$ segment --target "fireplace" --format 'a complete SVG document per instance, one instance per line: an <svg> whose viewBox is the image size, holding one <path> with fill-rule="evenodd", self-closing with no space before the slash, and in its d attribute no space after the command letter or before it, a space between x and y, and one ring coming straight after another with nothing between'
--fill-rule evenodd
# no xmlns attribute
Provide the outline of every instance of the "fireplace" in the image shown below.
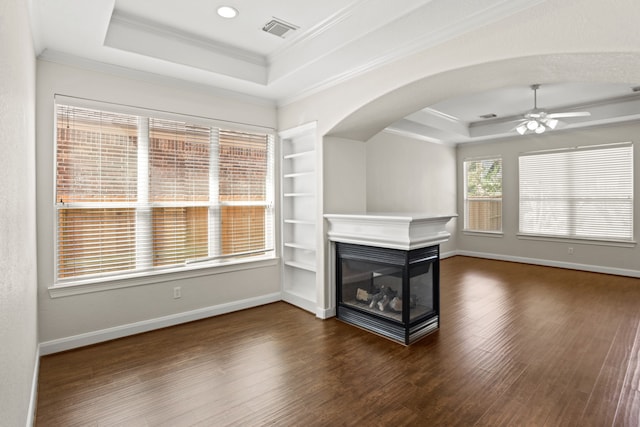
<svg viewBox="0 0 640 427"><path fill-rule="evenodd" d="M404 344L409 344L439 328L439 245L409 251L341 243L336 244L336 317L346 322L369 330Z"/></svg>
<svg viewBox="0 0 640 427"><path fill-rule="evenodd" d="M449 236L444 227L452 216L440 217L421 215L391 215L368 214L364 215L325 215L330 224L329 235L335 254L335 289L336 317L342 321L359 327L406 345L410 344L438 329L440 320L439 291L439 243L447 240Z"/></svg>

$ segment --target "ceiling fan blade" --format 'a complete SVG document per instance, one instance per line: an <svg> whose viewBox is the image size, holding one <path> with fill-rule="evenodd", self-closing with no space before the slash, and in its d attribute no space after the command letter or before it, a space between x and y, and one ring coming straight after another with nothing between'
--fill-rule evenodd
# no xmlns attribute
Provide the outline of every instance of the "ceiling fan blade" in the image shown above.
<svg viewBox="0 0 640 427"><path fill-rule="evenodd" d="M555 113L547 114L547 116L545 117L551 118L555 118L555 119L559 118L576 117L584 117L589 116L592 114L589 112L567 112L563 113Z"/></svg>

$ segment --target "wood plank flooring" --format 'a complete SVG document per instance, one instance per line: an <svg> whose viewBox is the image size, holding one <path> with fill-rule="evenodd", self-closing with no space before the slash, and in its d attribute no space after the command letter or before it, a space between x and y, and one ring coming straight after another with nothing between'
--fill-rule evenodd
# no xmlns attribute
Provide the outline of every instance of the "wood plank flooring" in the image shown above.
<svg viewBox="0 0 640 427"><path fill-rule="evenodd" d="M640 280L614 276L455 256L441 262L441 329L407 348L334 319L324 321L285 303L277 303L41 358L36 425L41 426L416 426L640 426Z"/></svg>

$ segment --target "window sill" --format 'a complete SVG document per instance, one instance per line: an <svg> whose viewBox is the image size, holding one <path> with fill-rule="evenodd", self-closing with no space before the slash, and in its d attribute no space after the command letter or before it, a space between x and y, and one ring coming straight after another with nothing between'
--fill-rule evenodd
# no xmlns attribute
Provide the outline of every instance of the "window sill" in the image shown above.
<svg viewBox="0 0 640 427"><path fill-rule="evenodd" d="M500 231L484 231L466 230L462 230L462 234L472 236L489 237L500 238L504 236L504 233Z"/></svg>
<svg viewBox="0 0 640 427"><path fill-rule="evenodd" d="M519 233L517 235L517 239L528 240L555 242L592 245L631 248L635 247L637 243L636 241L617 240L592 239L584 238L574 238L555 236L535 235Z"/></svg>
<svg viewBox="0 0 640 427"><path fill-rule="evenodd" d="M279 258L272 256L266 256L262 258L223 264L188 266L170 271L151 271L135 273L127 276L110 277L75 281L71 283L59 283L48 288L50 298L57 298L111 290L166 282L245 270L274 266L279 263Z"/></svg>

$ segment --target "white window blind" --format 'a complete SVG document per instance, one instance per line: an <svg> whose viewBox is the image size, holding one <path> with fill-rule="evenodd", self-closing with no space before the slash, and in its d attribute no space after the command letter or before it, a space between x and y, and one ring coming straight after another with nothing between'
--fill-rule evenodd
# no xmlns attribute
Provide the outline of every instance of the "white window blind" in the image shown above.
<svg viewBox="0 0 640 427"><path fill-rule="evenodd" d="M228 262L240 257L259 256L273 252L273 138L270 134L228 130L180 121L102 111L66 105L56 105L57 142L56 146L57 280L64 281L125 274L156 269L176 269L195 262L213 263L223 258Z"/></svg>
<svg viewBox="0 0 640 427"><path fill-rule="evenodd" d="M519 224L520 233L534 235L592 239L631 241L633 237L633 148L631 143L625 143L548 152L528 153L519 156L519 173L520 203Z"/></svg>
<svg viewBox="0 0 640 427"><path fill-rule="evenodd" d="M465 230L472 231L497 232L502 231L502 158L486 158L468 160L464 162L464 176L465 188L464 193L465 211L464 221Z"/></svg>

